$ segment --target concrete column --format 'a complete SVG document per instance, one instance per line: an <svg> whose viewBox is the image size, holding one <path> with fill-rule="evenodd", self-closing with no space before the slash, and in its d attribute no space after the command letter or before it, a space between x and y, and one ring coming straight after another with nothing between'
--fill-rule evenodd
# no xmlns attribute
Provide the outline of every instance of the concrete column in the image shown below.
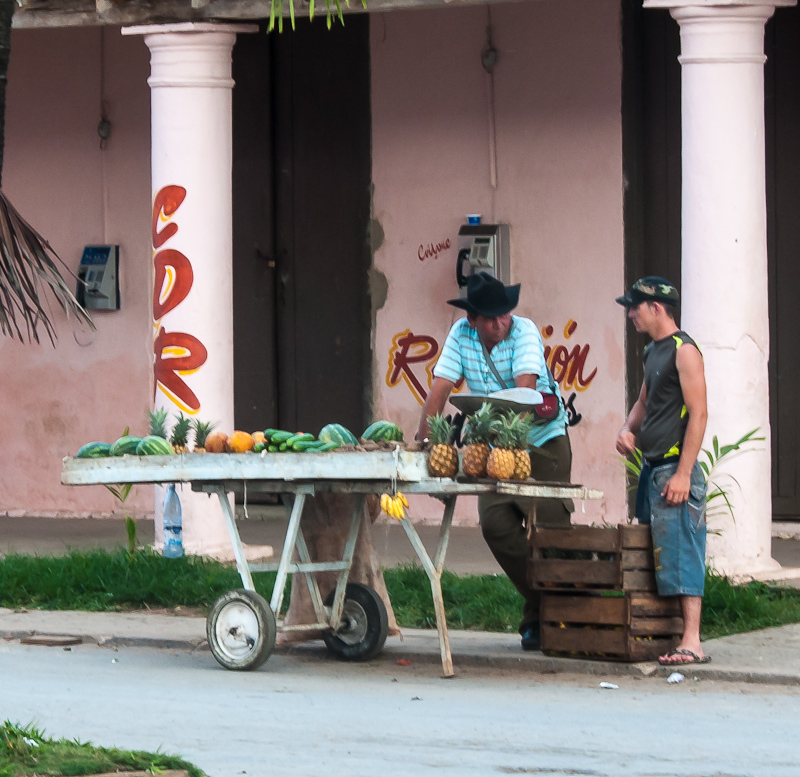
<svg viewBox="0 0 800 777"><path fill-rule="evenodd" d="M122 34L142 34L151 52L151 156L153 205L151 231L154 269L153 303L154 407L167 409L172 423L179 412L201 420L217 422L220 430L233 431L232 215L232 98L231 57L237 32L256 32L255 25L184 24L126 28ZM187 553L232 558L231 546L218 500L183 487L179 489L182 505L184 543ZM156 486L156 541L162 537L161 507L165 490Z"/></svg>
<svg viewBox="0 0 800 777"><path fill-rule="evenodd" d="M771 558L771 473L768 366L769 345L763 65L765 61L763 43L765 23L778 3L745 2L740 5L668 2L647 2L648 6L671 6L671 14L680 24L682 79L682 326L699 344L704 356L708 389L709 419L704 448L711 448L714 434L722 445L733 442L755 427L767 440L722 466L716 482L727 491L735 513L732 519L720 499L711 502L709 516L709 564L727 575L774 576L779 567Z"/></svg>

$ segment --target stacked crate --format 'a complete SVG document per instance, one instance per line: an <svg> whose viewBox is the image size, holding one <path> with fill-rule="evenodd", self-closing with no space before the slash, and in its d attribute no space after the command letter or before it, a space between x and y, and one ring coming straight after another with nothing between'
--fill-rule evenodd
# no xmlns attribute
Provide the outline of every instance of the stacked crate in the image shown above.
<svg viewBox="0 0 800 777"><path fill-rule="evenodd" d="M595 527L575 526L568 529L535 529L530 533L528 575L530 586L542 590L541 612L540 616L542 649L545 654L635 662L655 659L678 644L683 628L679 597L661 597L657 595L651 533L648 526L621 525L614 527Z"/></svg>

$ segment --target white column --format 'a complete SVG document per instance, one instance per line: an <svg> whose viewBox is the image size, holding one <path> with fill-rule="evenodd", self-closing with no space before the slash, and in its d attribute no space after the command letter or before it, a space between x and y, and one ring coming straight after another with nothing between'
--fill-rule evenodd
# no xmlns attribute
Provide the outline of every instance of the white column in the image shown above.
<svg viewBox="0 0 800 777"><path fill-rule="evenodd" d="M233 431L232 205L232 98L231 57L237 32L256 32L256 25L184 24L126 28L122 34L142 34L151 52L151 152L153 207L151 231L154 269L153 306L154 406L167 409L172 423L178 412L218 424L220 430ZM232 559L232 550L218 500L183 487L179 489L182 505L184 545L187 552ZM162 529L161 512L164 490L156 487L156 539L160 541Z"/></svg>
<svg viewBox="0 0 800 777"><path fill-rule="evenodd" d="M726 445L756 427L766 439L756 450L737 457L721 468L729 477L722 477L718 484L727 490L734 510L734 519L722 509L722 499L710 503L709 530L708 551L710 565L726 575L773 576L780 566L771 559L771 472L768 371L769 339L766 223L763 49L764 26L777 4L745 3L738 5L708 5L701 3L671 8L671 15L680 23L682 79L682 327L697 341L704 355L708 393L709 419L704 447L711 449L713 435ZM645 3L675 6L681 3Z"/></svg>

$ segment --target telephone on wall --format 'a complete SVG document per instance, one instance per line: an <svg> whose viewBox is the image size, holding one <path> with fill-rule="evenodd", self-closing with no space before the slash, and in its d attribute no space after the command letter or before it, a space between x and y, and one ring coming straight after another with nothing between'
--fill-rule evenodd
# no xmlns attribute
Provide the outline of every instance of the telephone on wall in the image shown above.
<svg viewBox="0 0 800 777"><path fill-rule="evenodd" d="M466 294L467 279L470 274L481 271L489 272L506 285L510 283L509 225L503 224L481 224L479 225L463 225L459 230L456 275L459 288L462 295Z"/></svg>

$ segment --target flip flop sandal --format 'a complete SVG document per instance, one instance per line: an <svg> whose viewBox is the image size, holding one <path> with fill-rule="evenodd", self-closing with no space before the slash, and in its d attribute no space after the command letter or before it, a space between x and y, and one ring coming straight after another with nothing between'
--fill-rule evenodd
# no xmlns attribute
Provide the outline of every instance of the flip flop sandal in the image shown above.
<svg viewBox="0 0 800 777"><path fill-rule="evenodd" d="M663 666L681 666L699 664L711 663L711 656L700 657L692 651L687 649L679 649L677 648L670 651L664 656L658 658L659 664ZM679 656L686 656L687 660L674 661L666 660Z"/></svg>

